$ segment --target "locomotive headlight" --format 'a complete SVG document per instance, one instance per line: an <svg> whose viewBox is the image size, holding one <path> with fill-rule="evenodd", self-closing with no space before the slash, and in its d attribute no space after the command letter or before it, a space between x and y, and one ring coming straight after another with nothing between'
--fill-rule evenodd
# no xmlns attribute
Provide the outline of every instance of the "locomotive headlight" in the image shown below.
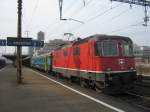
<svg viewBox="0 0 150 112"><path fill-rule="evenodd" d="M112 68L109 67L105 70L109 71L112 71Z"/></svg>
<svg viewBox="0 0 150 112"><path fill-rule="evenodd" d="M132 70L134 70L134 68L132 67L129 68Z"/></svg>
<svg viewBox="0 0 150 112"><path fill-rule="evenodd" d="M133 71L134 69L135 71L134 67L129 67L129 69Z"/></svg>

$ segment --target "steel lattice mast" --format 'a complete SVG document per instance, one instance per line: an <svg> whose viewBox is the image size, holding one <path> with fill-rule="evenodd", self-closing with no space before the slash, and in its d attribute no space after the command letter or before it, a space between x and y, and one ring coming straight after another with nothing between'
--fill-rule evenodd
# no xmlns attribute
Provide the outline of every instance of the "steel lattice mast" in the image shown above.
<svg viewBox="0 0 150 112"><path fill-rule="evenodd" d="M147 21L148 23L149 19L147 12L147 8L150 7L150 1L144 0L109 0L112 1L121 2L130 4L131 6L133 4L143 6L145 7L145 12L144 10L145 15L144 20L145 24L142 25L147 26Z"/></svg>
<svg viewBox="0 0 150 112"><path fill-rule="evenodd" d="M146 6L150 6L150 1L144 0L111 0L109 1L114 1L126 3L138 5Z"/></svg>

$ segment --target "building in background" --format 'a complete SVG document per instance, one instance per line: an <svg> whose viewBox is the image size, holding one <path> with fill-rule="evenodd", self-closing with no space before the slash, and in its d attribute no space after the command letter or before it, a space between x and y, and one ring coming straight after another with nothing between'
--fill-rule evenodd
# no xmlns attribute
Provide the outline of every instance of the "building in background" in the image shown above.
<svg viewBox="0 0 150 112"><path fill-rule="evenodd" d="M37 33L37 40L44 41L45 39L45 33L41 31Z"/></svg>
<svg viewBox="0 0 150 112"><path fill-rule="evenodd" d="M134 55L137 62L141 62L150 63L150 47L148 46L139 46L135 44L134 45Z"/></svg>
<svg viewBox="0 0 150 112"><path fill-rule="evenodd" d="M61 47L70 43L70 41L68 41L60 39L53 39L55 40L50 40L49 43L45 43L43 48L39 48L41 49L35 51L34 53L34 57L36 55L46 54L44 53L49 53L56 49L61 48Z"/></svg>
<svg viewBox="0 0 150 112"><path fill-rule="evenodd" d="M35 48L31 46L29 47L28 48L28 54L30 57L34 56L32 55L36 53L34 52L37 52L37 54L40 49L40 47L37 47ZM42 41L44 41L45 37L45 33L41 31L40 30L37 34L37 40ZM28 36L28 32L30 31L27 31L27 38Z"/></svg>
<svg viewBox="0 0 150 112"><path fill-rule="evenodd" d="M34 48L29 50L30 54L32 51L32 55L35 55L33 56L38 55L39 55L41 51L42 48L38 47ZM46 40L45 39L45 33L41 31L40 30L37 34L37 40L42 41ZM44 46L45 46L45 45L44 44Z"/></svg>
<svg viewBox="0 0 150 112"><path fill-rule="evenodd" d="M37 40L42 41L46 40L45 39L45 33L41 31L37 33ZM40 47L36 47L35 50L40 50Z"/></svg>

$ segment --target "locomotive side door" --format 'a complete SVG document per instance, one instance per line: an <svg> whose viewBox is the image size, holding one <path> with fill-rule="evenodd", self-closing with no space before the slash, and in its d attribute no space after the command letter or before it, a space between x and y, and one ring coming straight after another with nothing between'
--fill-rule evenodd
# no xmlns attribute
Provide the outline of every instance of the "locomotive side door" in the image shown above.
<svg viewBox="0 0 150 112"><path fill-rule="evenodd" d="M88 56L87 62L88 60L87 64L87 68L88 72L94 71L96 66L94 63L94 42L89 42L88 45L88 54L87 58Z"/></svg>
<svg viewBox="0 0 150 112"><path fill-rule="evenodd" d="M89 81L88 84L92 87L94 87L95 82L96 78L96 72L94 72L96 69L96 65L95 61L94 57L95 59L94 53L95 55L94 50L94 43L95 45L94 41L92 41L88 43L88 54L87 58L88 56L87 63L87 77Z"/></svg>

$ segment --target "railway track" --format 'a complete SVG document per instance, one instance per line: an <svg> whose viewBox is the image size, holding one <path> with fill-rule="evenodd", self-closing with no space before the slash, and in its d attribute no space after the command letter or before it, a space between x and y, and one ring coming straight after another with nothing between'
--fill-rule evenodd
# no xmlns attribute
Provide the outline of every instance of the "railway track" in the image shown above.
<svg viewBox="0 0 150 112"><path fill-rule="evenodd" d="M131 92L127 92L125 96L121 97L123 96L118 96L122 98L120 99L128 103L130 103L135 106L143 109L144 111L145 112L149 112L150 110L150 95L148 96L149 95L145 95L144 96L145 92L142 94L138 94L138 91L131 91L133 92L129 91ZM142 82L135 84L138 85L143 88L143 86L147 88L148 87L150 91L150 83L146 82L144 82L140 83Z"/></svg>
<svg viewBox="0 0 150 112"><path fill-rule="evenodd" d="M137 80L136 85L147 86L149 86L150 88L150 76L148 76L138 75L138 82Z"/></svg>
<svg viewBox="0 0 150 112"><path fill-rule="evenodd" d="M150 111L150 97L145 96L138 94L137 94L133 92L127 92L126 100L124 97L123 100L134 105L143 109L147 111Z"/></svg>
<svg viewBox="0 0 150 112"><path fill-rule="evenodd" d="M128 95L133 96L134 99L132 100L136 99L138 100L135 100L135 104L139 107L144 109L145 110L150 111L150 80L146 78L142 78L144 79L141 81L137 81L135 84L135 89L131 91L127 92Z"/></svg>
<svg viewBox="0 0 150 112"><path fill-rule="evenodd" d="M127 96L128 94L127 99L128 101L129 99L132 100L128 102L135 103L133 104L145 110L150 111L150 80L147 80L145 79L141 81L137 81L135 84L135 86L134 90L130 91L127 92Z"/></svg>
<svg viewBox="0 0 150 112"><path fill-rule="evenodd" d="M130 95L142 98L150 101L150 97L144 96L137 94L136 94L132 92L127 92L128 95Z"/></svg>
<svg viewBox="0 0 150 112"><path fill-rule="evenodd" d="M121 100L134 106L142 109L143 110L145 111L143 112L149 112L150 110L150 97L143 95L145 94L142 95L137 93L139 92L136 91L128 91L126 94L122 95L118 95L117 98L121 99ZM53 73L52 77L55 78L56 78L60 80L62 78L55 76ZM44 73L47 77L47 74L45 72L41 71L40 72ZM142 87L143 87L142 84L136 84L139 85ZM40 70L35 70L35 69L33 70L38 71ZM148 87L150 87L149 85Z"/></svg>
<svg viewBox="0 0 150 112"><path fill-rule="evenodd" d="M150 82L146 81L141 81L143 82L136 82L135 84L138 86L150 87Z"/></svg>

